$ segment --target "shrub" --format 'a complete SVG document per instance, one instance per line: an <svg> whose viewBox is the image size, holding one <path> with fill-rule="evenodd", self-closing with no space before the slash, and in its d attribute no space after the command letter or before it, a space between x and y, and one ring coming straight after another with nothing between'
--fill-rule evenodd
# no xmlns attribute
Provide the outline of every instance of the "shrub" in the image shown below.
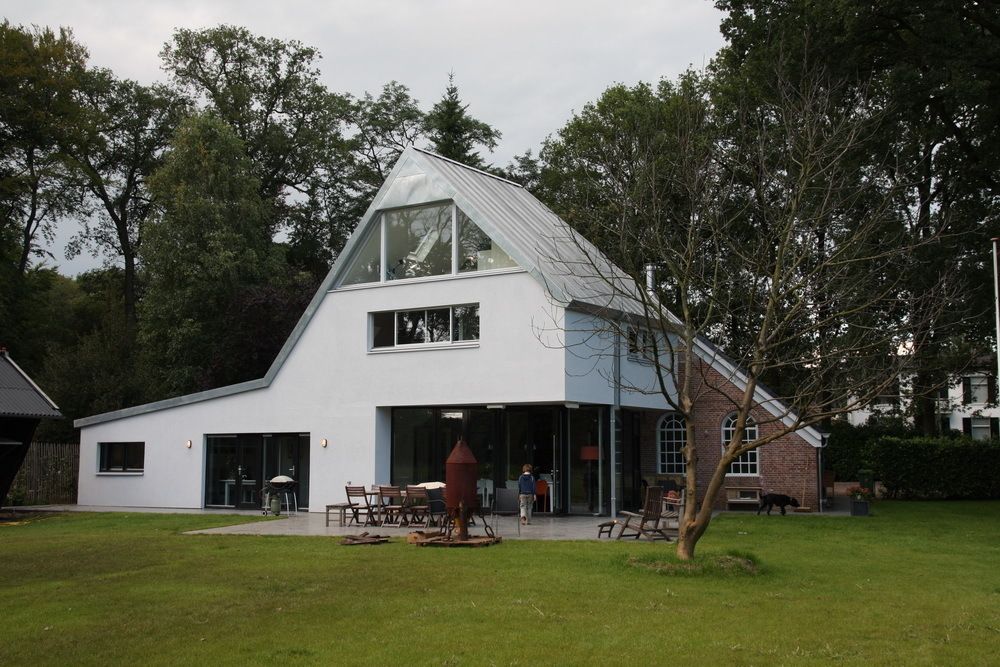
<svg viewBox="0 0 1000 667"><path fill-rule="evenodd" d="M914 437L910 438L884 437L877 440L871 449L871 455L876 474L885 489L885 496L893 498L922 499L1000 499L1000 440L979 441L968 438Z"/></svg>
<svg viewBox="0 0 1000 667"><path fill-rule="evenodd" d="M872 467L872 448L878 439L887 436L910 437L915 435L914 430L901 419L886 417L879 418L872 416L864 426L854 426L844 421L835 421L831 426L828 444L824 451L824 469L835 471L837 480L858 480L858 470Z"/></svg>

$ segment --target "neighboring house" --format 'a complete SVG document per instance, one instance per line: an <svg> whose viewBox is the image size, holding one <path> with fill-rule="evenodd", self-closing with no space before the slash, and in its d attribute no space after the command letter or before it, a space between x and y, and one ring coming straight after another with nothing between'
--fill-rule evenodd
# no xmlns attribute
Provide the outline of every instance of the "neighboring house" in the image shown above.
<svg viewBox="0 0 1000 667"><path fill-rule="evenodd" d="M412 147L403 153L267 374L259 380L77 420L81 433L79 503L89 505L257 508L262 480L286 473L299 481L299 504L317 510L343 499L345 484L416 483L443 479L445 458L456 441L463 436L479 461L482 486L494 488L516 478L526 462L551 483L556 512L597 513L639 505L643 485L683 473L683 420L669 412L656 387L652 366L641 358L642 335L610 338L601 318L629 316L637 304L572 268L584 265L591 247L521 186ZM803 496L804 504L816 507L820 434L808 427L748 454L732 466L731 487L760 487ZM721 456L723 440L732 427L732 405L721 393L697 408L697 434L704 440L699 463L708 470ZM706 343L698 349L708 380L723 384L734 397L742 390L743 374ZM761 429L774 428L775 419L794 424L794 417L762 388L756 413ZM605 263L604 270L620 278L621 271Z"/></svg>
<svg viewBox="0 0 1000 667"><path fill-rule="evenodd" d="M996 376L988 371L979 369L967 371L941 388L935 402L938 422L941 433L959 432L977 439L986 439L1000 437L1000 409L998 405ZM909 412L911 397L909 379L904 379L883 396L879 396L867 408L854 411L848 414L848 421L855 426L863 425L872 417L902 417L912 422Z"/></svg>
<svg viewBox="0 0 1000 667"><path fill-rule="evenodd" d="M6 496L14 479L24 460L39 421L44 418L62 418L58 408L11 358L5 348L0 347L0 504Z"/></svg>

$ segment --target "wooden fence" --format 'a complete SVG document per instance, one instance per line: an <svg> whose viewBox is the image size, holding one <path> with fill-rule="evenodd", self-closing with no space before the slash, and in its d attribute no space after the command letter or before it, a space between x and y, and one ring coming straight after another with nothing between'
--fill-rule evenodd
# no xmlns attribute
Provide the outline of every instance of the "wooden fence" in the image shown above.
<svg viewBox="0 0 1000 667"><path fill-rule="evenodd" d="M3 499L3 505L67 504L76 502L79 464L79 443L48 443L34 442L30 446L22 466L14 480L7 498Z"/></svg>

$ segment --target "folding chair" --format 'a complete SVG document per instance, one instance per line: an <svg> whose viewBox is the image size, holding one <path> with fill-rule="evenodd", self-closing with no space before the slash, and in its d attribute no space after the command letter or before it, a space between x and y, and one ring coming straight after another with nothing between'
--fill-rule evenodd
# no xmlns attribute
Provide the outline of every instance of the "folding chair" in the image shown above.
<svg viewBox="0 0 1000 667"><path fill-rule="evenodd" d="M363 486L346 486L345 489L351 515L347 523L349 526L352 522L356 525L366 526L375 524L375 518L374 509L368 499L368 494Z"/></svg>
<svg viewBox="0 0 1000 667"><path fill-rule="evenodd" d="M379 486L378 488L378 509L381 520L380 526L393 525L400 526L402 522L404 507L402 503L403 493L399 486Z"/></svg>

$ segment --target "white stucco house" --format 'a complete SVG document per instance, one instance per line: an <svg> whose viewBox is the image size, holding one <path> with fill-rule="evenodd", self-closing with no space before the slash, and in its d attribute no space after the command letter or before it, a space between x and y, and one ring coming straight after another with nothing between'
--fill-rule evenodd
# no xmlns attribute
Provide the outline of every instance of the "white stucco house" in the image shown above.
<svg viewBox="0 0 1000 667"><path fill-rule="evenodd" d="M514 479L527 461L551 484L555 512L600 513L637 505L642 484L683 470L677 421L655 390L652 368L631 352L634 342L598 336L600 314L627 310L604 284L572 269L592 248L521 186L412 147L403 153L265 377L253 381L80 419L81 439L78 503L99 506L211 507L258 508L261 481L283 473L299 481L299 504L320 512L326 504L344 500L345 484L416 483L443 479L445 459L459 436L464 437L478 459L482 481L497 486ZM748 485L786 484L817 501L819 433L804 429L733 464L733 479ZM705 408L705 437L719 444L727 426L725 410ZM741 373L705 347L705 361L739 387ZM761 389L760 412L790 420L786 411Z"/></svg>

